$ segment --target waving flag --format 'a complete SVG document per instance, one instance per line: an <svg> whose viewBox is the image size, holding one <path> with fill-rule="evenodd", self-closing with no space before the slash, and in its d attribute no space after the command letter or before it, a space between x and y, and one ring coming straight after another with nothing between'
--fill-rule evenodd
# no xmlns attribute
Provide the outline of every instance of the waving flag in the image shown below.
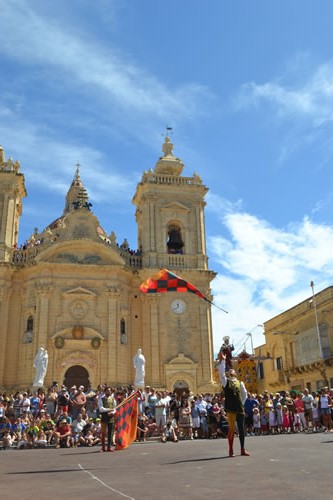
<svg viewBox="0 0 333 500"><path fill-rule="evenodd" d="M218 306L206 298L204 294L197 289L194 285L186 281L179 276L166 269L162 269L156 274L149 278L143 283L141 284L140 289L143 293L152 293L175 292L186 292L193 293L197 295L201 298L214 305L217 307L220 307Z"/></svg>
<svg viewBox="0 0 333 500"><path fill-rule="evenodd" d="M116 434L115 438L116 444L116 450L121 450L126 448L136 439L138 419L138 399L139 393L140 392L136 391L128 397L117 406L116 411Z"/></svg>

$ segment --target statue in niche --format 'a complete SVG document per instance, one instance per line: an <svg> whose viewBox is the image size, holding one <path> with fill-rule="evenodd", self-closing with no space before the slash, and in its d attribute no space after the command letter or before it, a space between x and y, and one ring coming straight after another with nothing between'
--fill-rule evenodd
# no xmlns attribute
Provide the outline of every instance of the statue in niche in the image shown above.
<svg viewBox="0 0 333 500"><path fill-rule="evenodd" d="M136 371L135 374L134 386L138 388L143 388L145 385L144 379L145 377L145 365L146 361L141 349L138 349L136 356L133 359L134 367Z"/></svg>
<svg viewBox="0 0 333 500"><path fill-rule="evenodd" d="M42 347L40 347L36 355L33 366L36 370L36 372L33 384L34 387L43 387L43 386L48 364L48 354L46 350Z"/></svg>

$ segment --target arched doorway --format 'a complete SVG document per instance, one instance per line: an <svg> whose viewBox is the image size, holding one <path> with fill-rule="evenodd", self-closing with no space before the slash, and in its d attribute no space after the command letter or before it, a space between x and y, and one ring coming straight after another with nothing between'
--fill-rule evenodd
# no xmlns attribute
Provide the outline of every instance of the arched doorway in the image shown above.
<svg viewBox="0 0 333 500"><path fill-rule="evenodd" d="M173 388L173 392L179 396L183 397L187 397L189 394L189 387L187 383L183 380L177 380Z"/></svg>
<svg viewBox="0 0 333 500"><path fill-rule="evenodd" d="M87 370L83 367L79 365L76 365L71 367L66 371L63 384L68 388L71 388L74 384L78 387L82 385L86 390L89 385L90 385L89 374Z"/></svg>

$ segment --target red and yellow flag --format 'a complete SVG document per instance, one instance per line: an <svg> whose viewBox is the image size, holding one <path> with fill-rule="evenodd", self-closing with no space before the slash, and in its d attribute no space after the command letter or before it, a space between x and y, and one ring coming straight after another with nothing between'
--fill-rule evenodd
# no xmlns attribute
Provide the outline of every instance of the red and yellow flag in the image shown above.
<svg viewBox="0 0 333 500"><path fill-rule="evenodd" d="M138 416L138 398L140 392L136 391L128 397L117 406L116 411L116 450L121 450L129 447L132 442L136 439L137 432Z"/></svg>
<svg viewBox="0 0 333 500"><path fill-rule="evenodd" d="M140 287L140 291L144 293L150 293L173 292L188 292L193 293L204 299L208 301L206 298L194 285L166 269L161 269L158 273L151 277L146 280Z"/></svg>

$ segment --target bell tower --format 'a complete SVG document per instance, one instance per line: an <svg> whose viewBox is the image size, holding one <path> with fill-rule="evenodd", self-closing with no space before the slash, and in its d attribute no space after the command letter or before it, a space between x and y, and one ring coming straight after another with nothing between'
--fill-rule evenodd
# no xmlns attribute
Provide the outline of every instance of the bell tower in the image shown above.
<svg viewBox="0 0 333 500"><path fill-rule="evenodd" d="M215 275L214 271L208 270L208 260L206 252L204 213L205 199L208 188L204 186L200 177L195 173L190 177L181 175L185 166L180 159L174 156L170 137L166 137L162 147L163 155L158 160L154 169L143 173L132 202L136 205L136 219L138 227L138 246L141 251L142 265L141 278L148 278L161 269L167 269L193 284L211 301L210 284ZM213 348L211 310L211 304L194 294L171 291L168 293L159 293L142 297L143 319L143 331L142 346L148 360L147 373L151 386L175 388L185 386L196 392L213 392Z"/></svg>
<svg viewBox="0 0 333 500"><path fill-rule="evenodd" d="M182 268L207 270L207 263L204 220L204 198L208 190L203 184L201 179L195 172L192 177L181 176L184 166L183 162L173 154L173 145L167 136L162 147L163 155L156 164L155 169L144 173L136 191L133 201L137 208L136 213L136 218L138 226L138 246L142 249L143 267L152 268Z"/></svg>
<svg viewBox="0 0 333 500"><path fill-rule="evenodd" d="M11 251L16 246L18 241L19 219L22 213L22 198L26 196L26 191L25 186L24 175L20 173L20 164L18 161L14 162L11 157L6 161L3 148L0 145L0 262L9 262L11 257Z"/></svg>

